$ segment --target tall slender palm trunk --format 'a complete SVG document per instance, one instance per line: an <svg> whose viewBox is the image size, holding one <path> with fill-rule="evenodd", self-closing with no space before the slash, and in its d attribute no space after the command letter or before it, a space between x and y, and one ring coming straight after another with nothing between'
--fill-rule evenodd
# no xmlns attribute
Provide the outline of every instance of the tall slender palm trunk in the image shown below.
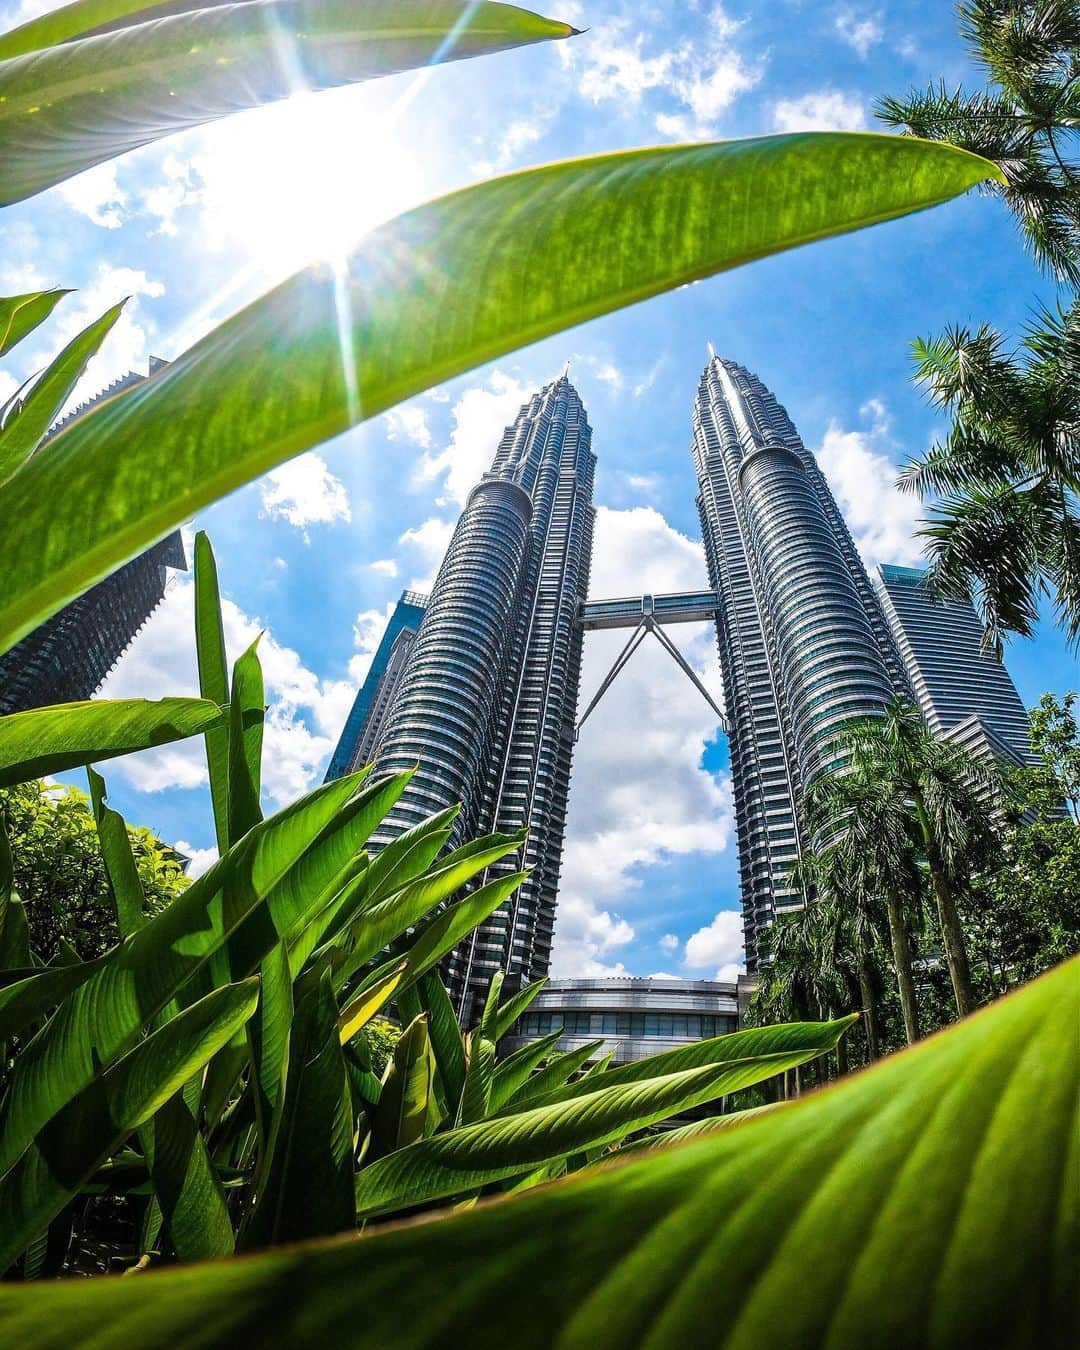
<svg viewBox="0 0 1080 1350"><path fill-rule="evenodd" d="M867 955L860 944L857 954L858 977L861 1000L864 1012L865 1030L867 1041L868 1056L871 1061L879 1057L880 1037L878 1023L876 998L873 985L873 972Z"/></svg>
<svg viewBox="0 0 1080 1350"><path fill-rule="evenodd" d="M918 1009L909 936L899 895L894 889L886 894L886 903L891 945L907 1043L912 1044L919 1038Z"/></svg>
<svg viewBox="0 0 1080 1350"><path fill-rule="evenodd" d="M963 1017L974 1011L975 1001L965 941L954 894L946 873L941 853L934 838L921 792L915 786L914 799L926 850L926 854L949 973L959 1017Z"/></svg>

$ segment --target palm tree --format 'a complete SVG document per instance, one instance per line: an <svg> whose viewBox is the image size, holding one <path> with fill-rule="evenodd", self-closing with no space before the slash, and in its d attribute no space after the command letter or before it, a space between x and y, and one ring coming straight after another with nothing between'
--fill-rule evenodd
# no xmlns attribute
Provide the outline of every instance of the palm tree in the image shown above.
<svg viewBox="0 0 1080 1350"><path fill-rule="evenodd" d="M886 919L907 1044L912 1044L920 1035L909 926L911 913L920 906L922 886L912 813L907 803L891 793L882 792L878 780L851 769L818 777L806 793L807 820L813 833L830 837L821 886L839 902L845 904L865 936L878 939L883 911Z"/></svg>
<svg viewBox="0 0 1080 1350"><path fill-rule="evenodd" d="M1042 312L1027 330L1017 353L1007 353L1000 333L985 324L974 333L959 327L934 340L915 342L917 375L933 404L954 416L948 438L905 466L899 484L934 503L923 532L931 564L928 584L944 596L973 599L984 621L987 645L1000 653L1006 631L1030 636L1037 618L1040 594L1054 595L1060 619L1073 642L1080 637L1080 301L1075 297L1068 308Z"/></svg>
<svg viewBox="0 0 1080 1350"><path fill-rule="evenodd" d="M924 92L913 90L904 98L883 97L874 109L880 119L913 135L958 145L996 162L1006 180L985 190L1004 199L1015 215L1034 258L1060 280L1080 284L1080 165L1069 155L1080 121L1080 11L1075 0L962 0L958 7L961 35L988 79L988 86L974 93L932 85Z"/></svg>
<svg viewBox="0 0 1080 1350"><path fill-rule="evenodd" d="M956 895L967 883L972 865L992 853L995 843L995 811L1000 785L996 772L968 752L931 734L915 706L898 696L891 700L880 717L852 721L837 734L837 750L850 758L851 770L875 785L879 793L891 799L894 810L911 812L911 827L924 855L933 891L941 935L958 1014L963 1017L974 1010L975 1002L963 930Z"/></svg>
<svg viewBox="0 0 1080 1350"><path fill-rule="evenodd" d="M828 938L818 905L809 905L800 911L779 917L770 930L770 947L759 1000L762 1010L768 1018L783 1021L821 1020L844 1009L846 1002L839 994L835 970L830 959ZM788 1074L784 1074L786 1096L797 1095L801 1088L801 1072L797 1067L793 1072L794 1094L788 1088Z"/></svg>
<svg viewBox="0 0 1080 1350"><path fill-rule="evenodd" d="M807 851L789 872L789 884L801 890L806 898L805 923L812 930L817 982L832 1007L848 1001L842 991L847 973L845 957L850 953L857 983L857 1000L863 1014L869 1060L879 1057L881 1041L877 1003L874 951L880 944L881 907L875 895L857 884L844 851L834 843L817 851Z"/></svg>

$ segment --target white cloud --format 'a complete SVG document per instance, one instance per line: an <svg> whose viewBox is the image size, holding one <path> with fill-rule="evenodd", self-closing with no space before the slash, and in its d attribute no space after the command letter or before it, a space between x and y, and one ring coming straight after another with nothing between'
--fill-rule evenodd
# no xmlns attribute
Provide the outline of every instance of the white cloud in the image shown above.
<svg viewBox="0 0 1080 1350"><path fill-rule="evenodd" d="M77 212L85 216L95 224L108 229L117 229L124 223L127 195L117 184L117 166L115 162L106 162L77 175L59 185L59 195Z"/></svg>
<svg viewBox="0 0 1080 1350"><path fill-rule="evenodd" d="M683 977L668 972L658 971L650 974L647 978L651 980L677 980Z"/></svg>
<svg viewBox="0 0 1080 1350"><path fill-rule="evenodd" d="M399 574L399 567L397 561L391 558L375 560L369 564L371 570L380 575L386 576L390 578L396 578Z"/></svg>
<svg viewBox="0 0 1080 1350"><path fill-rule="evenodd" d="M867 121L865 108L859 97L824 88L793 99L779 100L773 107L773 122L776 130L784 133L819 130L855 131L865 127Z"/></svg>
<svg viewBox="0 0 1080 1350"><path fill-rule="evenodd" d="M417 403L408 403L395 408L383 416L388 438L393 441L406 440L424 450L430 449L432 442L432 434L428 423L426 410Z"/></svg>
<svg viewBox="0 0 1080 1350"><path fill-rule="evenodd" d="M921 547L914 535L923 512L918 498L900 492L895 483L898 469L887 452L888 413L880 400L870 399L859 411L872 422L869 430L846 430L832 420L815 457L827 478L865 564L873 569L879 562L914 563L920 560Z"/></svg>
<svg viewBox="0 0 1080 1350"><path fill-rule="evenodd" d="M149 335L155 329L143 319L141 298L155 299L165 294L164 285L148 276L144 270L112 266L102 261L90 283L61 301L48 323L35 334L50 344L28 353L24 376L43 367L67 342L127 296L127 302L95 357L88 364L87 371L66 406L65 412L102 391L113 381L133 370L145 374L149 354Z"/></svg>
<svg viewBox="0 0 1080 1350"><path fill-rule="evenodd" d="M142 209L158 221L157 228L150 233L171 237L178 235L179 229L176 218L181 209L197 207L201 200L201 183L195 164L170 152L164 158L160 167L164 176L163 180L143 190L140 197Z"/></svg>
<svg viewBox="0 0 1080 1350"><path fill-rule="evenodd" d="M745 961L736 961L723 964L712 977L715 981L725 983L736 983L739 975L745 974Z"/></svg>
<svg viewBox="0 0 1080 1350"><path fill-rule="evenodd" d="M424 453L416 473L422 484L444 478L444 490L437 505L463 504L472 489L490 468L497 446L505 427L514 421L521 407L536 391L536 385L525 383L495 368L484 384L471 387L458 398L452 410L453 426L449 444L437 453Z"/></svg>
<svg viewBox="0 0 1080 1350"><path fill-rule="evenodd" d="M588 943L630 921L617 914L642 888L640 870L683 854L716 854L725 848L733 826L727 775L707 773L701 762L707 741L716 733L715 716L660 645L649 639L622 672L586 724L576 755L553 955L555 970L572 975L603 954L602 946L591 952ZM662 592L698 588L707 584L701 546L672 528L653 507L618 512L601 506L597 515L591 595L599 598L642 591ZM629 634L617 631L590 633L585 642L580 709L584 709ZM719 677L711 628L705 624L679 627L671 634L715 698L719 696Z"/></svg>
<svg viewBox="0 0 1080 1350"><path fill-rule="evenodd" d="M677 935L669 933L663 935L659 940L659 945L664 951L671 952L675 951L680 945L680 941Z"/></svg>
<svg viewBox="0 0 1080 1350"><path fill-rule="evenodd" d="M227 597L221 603L227 655L232 661L262 633L258 649L264 676L268 707L264 731L263 795L277 807L289 802L312 786L334 744L356 689L350 681L323 681L304 665L296 651L280 645L258 620L245 613ZM104 684L100 697L150 697L196 694L197 690L193 631L193 581L178 579ZM201 737L115 760L115 771L140 791L153 792L172 787L193 789L207 782Z"/></svg>
<svg viewBox="0 0 1080 1350"><path fill-rule="evenodd" d="M658 130L666 136L685 138L706 136L713 131L720 116L740 94L759 84L765 63L759 59L748 59L734 41L743 24L728 17L722 5L714 4L708 14L704 30L668 48L649 50L644 33L633 31L627 22L614 21L582 42L568 45L574 49L564 55L568 65L580 61L579 89L582 96L596 103L612 99L633 105L653 90L676 103L676 111L660 111L654 120Z"/></svg>
<svg viewBox="0 0 1080 1350"><path fill-rule="evenodd" d="M599 908L586 897L566 893L564 888L560 894L555 945L552 969L555 976L562 978L619 975L627 973L622 961L610 965L599 958L634 940L634 928L625 920Z"/></svg>
<svg viewBox="0 0 1080 1350"><path fill-rule="evenodd" d="M283 520L303 531L307 540L307 526L319 523L331 523L336 520L351 521L351 514L348 496L344 483L330 472L324 459L316 453L310 452L291 460L266 475L261 484L262 514Z"/></svg>
<svg viewBox="0 0 1080 1350"><path fill-rule="evenodd" d="M737 966L743 960L743 928L741 912L734 910L722 910L716 914L711 923L695 932L687 941L685 951L685 964L692 969L702 969L715 966Z"/></svg>
<svg viewBox="0 0 1080 1350"><path fill-rule="evenodd" d="M510 121L498 138L493 153L473 164L472 170L479 177L489 177L507 170L517 161L522 152L534 145L545 135L552 116L546 113L527 118L521 118Z"/></svg>
<svg viewBox="0 0 1080 1350"><path fill-rule="evenodd" d="M205 873L219 857L218 851L215 847L203 848L198 848L184 840L177 840L174 846L177 851L187 856L190 860L186 874L194 880Z"/></svg>
<svg viewBox="0 0 1080 1350"><path fill-rule="evenodd" d="M836 14L834 25L835 30L841 40L854 49L861 59L865 59L871 48L882 40L884 33L884 27L880 14L871 15L844 8Z"/></svg>
<svg viewBox="0 0 1080 1350"><path fill-rule="evenodd" d="M623 376L619 369L609 360L595 364L593 374L597 380L607 385L612 393L618 392L623 387Z"/></svg>
<svg viewBox="0 0 1080 1350"><path fill-rule="evenodd" d="M625 479L630 490L649 496L654 496L659 490L663 483L663 477L658 473L648 473L644 474L628 474Z"/></svg>
<svg viewBox="0 0 1080 1350"><path fill-rule="evenodd" d="M437 571L443 559L455 526L455 522L434 517L430 517L418 526L404 532L397 541L408 550L413 560L413 566L419 570L409 583L408 589L424 592L430 591Z"/></svg>

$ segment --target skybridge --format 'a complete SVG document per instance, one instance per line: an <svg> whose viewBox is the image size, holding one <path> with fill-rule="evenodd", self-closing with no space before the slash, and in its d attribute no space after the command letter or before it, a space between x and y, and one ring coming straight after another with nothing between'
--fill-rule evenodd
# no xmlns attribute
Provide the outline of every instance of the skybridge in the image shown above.
<svg viewBox="0 0 1080 1350"><path fill-rule="evenodd" d="M681 623L711 621L719 625L719 598L713 590L645 595L583 602L579 612L579 622L584 631L627 628L633 631L575 727L575 741L589 716L643 641L651 634L672 658L714 711L726 734L728 727L726 716L665 631L667 625Z"/></svg>

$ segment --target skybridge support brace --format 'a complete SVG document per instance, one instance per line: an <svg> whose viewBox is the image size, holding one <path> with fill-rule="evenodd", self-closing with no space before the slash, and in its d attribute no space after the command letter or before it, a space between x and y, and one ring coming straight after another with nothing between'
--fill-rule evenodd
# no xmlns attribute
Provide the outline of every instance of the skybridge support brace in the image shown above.
<svg viewBox="0 0 1080 1350"><path fill-rule="evenodd" d="M652 634L701 694L717 716L724 731L729 732L726 716L663 628L659 615L664 614L668 622L684 622L709 618L717 622L716 597L710 593L695 593L690 595L641 596L619 601L588 602L583 606L580 620L585 628L633 627L632 633L579 720L575 729L575 741L579 738L582 727L609 688L648 635Z"/></svg>

